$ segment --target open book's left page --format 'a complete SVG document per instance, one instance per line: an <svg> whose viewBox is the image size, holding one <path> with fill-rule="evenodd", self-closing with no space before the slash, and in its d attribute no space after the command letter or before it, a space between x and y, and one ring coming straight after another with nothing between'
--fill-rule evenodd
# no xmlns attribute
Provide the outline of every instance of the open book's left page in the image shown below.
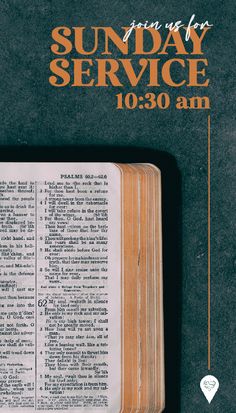
<svg viewBox="0 0 236 413"><path fill-rule="evenodd" d="M36 410L61 412L68 411L84 412L117 413L120 407L121 367L120 285L121 281L121 207L120 172L114 164L105 163L0 163L0 255L0 348L1 352L0 369L1 382L0 391L0 412L31 413Z"/></svg>

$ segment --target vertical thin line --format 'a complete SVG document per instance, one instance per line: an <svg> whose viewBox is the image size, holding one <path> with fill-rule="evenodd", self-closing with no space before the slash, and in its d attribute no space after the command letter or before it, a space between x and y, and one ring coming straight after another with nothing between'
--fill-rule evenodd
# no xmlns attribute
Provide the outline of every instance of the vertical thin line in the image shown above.
<svg viewBox="0 0 236 413"><path fill-rule="evenodd" d="M211 155L210 151L211 149L211 145L210 138L211 140L210 129L211 126L210 121L210 115L208 115L208 370L212 369L211 368L211 223L210 219L211 215Z"/></svg>
<svg viewBox="0 0 236 413"><path fill-rule="evenodd" d="M140 408L141 400L141 393L142 375L141 354L141 318L140 320L141 314L141 289L140 282L141 284L140 275L140 268L141 246L141 230L140 223L141 205L140 192L141 188L140 175L138 175L138 186L137 190L138 194L137 193L138 199L138 224L139 222L138 229L138 264L137 275L138 279L137 284L137 309L138 315L137 326L138 354L138 390L137 388L138 394L137 393L138 400L138 408Z"/></svg>
<svg viewBox="0 0 236 413"><path fill-rule="evenodd" d="M38 293L37 288L37 182L35 182L35 411L37 408L37 297Z"/></svg>

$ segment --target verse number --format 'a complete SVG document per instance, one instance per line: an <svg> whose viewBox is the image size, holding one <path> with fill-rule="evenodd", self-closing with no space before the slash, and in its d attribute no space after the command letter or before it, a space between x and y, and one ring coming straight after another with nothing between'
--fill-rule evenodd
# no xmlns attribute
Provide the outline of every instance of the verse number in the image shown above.
<svg viewBox="0 0 236 413"><path fill-rule="evenodd" d="M39 299L38 302L38 306L41 307L46 307L47 303L47 299Z"/></svg>

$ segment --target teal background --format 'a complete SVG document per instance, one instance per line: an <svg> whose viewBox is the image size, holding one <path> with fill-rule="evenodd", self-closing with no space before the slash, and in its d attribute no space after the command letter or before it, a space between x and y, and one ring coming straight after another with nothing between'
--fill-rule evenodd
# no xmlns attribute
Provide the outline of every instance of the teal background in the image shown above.
<svg viewBox="0 0 236 413"><path fill-rule="evenodd" d="M193 413L197 412L232 413L236 410L234 394L235 384L235 295L234 217L233 203L235 178L235 145L233 139L235 133L234 50L235 46L234 27L234 1L160 1L140 0L127 2L114 0L83 1L67 0L0 0L1 85L0 114L0 161L12 160L93 161L153 162L161 168L163 179L163 216L166 363L166 413ZM116 110L116 94L120 92L120 88L54 88L49 85L49 64L52 59L50 31L57 26L111 26L116 29L129 24L133 19L166 22L180 20L187 22L194 12L198 22L207 20L215 26L206 36L203 48L206 57L209 61L208 75L211 79L209 88L189 91L186 87L176 91L163 85L153 92L169 92L172 102L179 95L209 95L211 100L211 110L177 111L173 105L167 110ZM207 371L207 115L211 113L211 278L212 342L211 347L212 365L211 372ZM208 373L216 376L220 383L220 388L210 406L199 389L200 380ZM149 90L141 84L134 90L139 96ZM130 86L122 88L123 92L133 91ZM119 57L114 48L114 57Z"/></svg>

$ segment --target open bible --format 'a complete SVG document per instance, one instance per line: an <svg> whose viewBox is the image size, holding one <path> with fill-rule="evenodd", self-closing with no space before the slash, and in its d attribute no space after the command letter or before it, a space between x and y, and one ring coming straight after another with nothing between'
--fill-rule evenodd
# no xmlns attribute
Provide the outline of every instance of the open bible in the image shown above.
<svg viewBox="0 0 236 413"><path fill-rule="evenodd" d="M161 412L164 408L164 367L161 210L161 181L160 172L154 165L147 164L77 163L0 163L0 384L0 412L31 413L35 411L54 412L122 413L137 412Z"/></svg>

